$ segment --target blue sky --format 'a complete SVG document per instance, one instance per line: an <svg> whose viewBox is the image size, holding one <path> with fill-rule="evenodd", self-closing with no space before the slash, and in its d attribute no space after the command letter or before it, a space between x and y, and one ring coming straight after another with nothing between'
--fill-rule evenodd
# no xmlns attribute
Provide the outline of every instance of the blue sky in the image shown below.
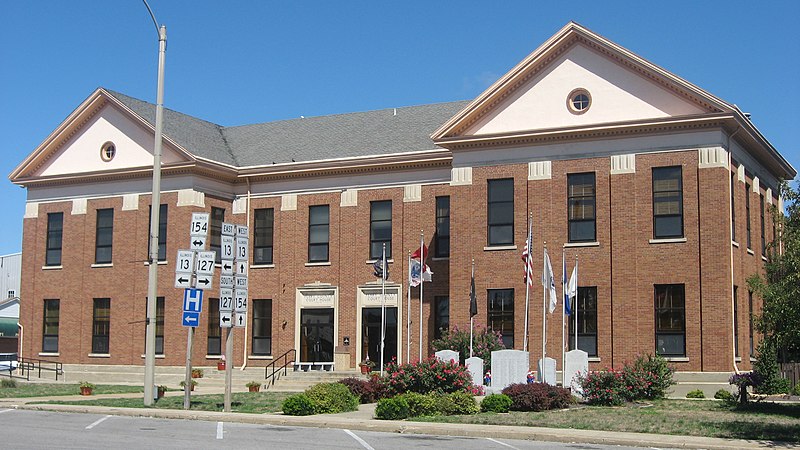
<svg viewBox="0 0 800 450"><path fill-rule="evenodd" d="M165 92L165 106L224 126L457 100L472 99L571 19L752 114L752 120L791 164L800 169L800 150L795 135L800 124L800 112L790 89L800 81L800 42L795 31L800 9L799 1L754 2L736 1L603 2L574 0L569 2L377 1L255 1L149 0L158 20L168 27ZM154 26L141 0L3 1L0 33L0 171L5 177L97 87L102 86L154 103L156 94L157 36ZM0 183L0 231L0 255L21 251L25 191L6 180Z"/></svg>

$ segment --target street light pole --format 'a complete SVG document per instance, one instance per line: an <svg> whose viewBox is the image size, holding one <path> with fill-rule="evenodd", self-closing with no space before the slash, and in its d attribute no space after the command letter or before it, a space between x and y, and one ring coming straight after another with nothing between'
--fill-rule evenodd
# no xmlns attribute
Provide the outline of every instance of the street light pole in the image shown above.
<svg viewBox="0 0 800 450"><path fill-rule="evenodd" d="M164 67L166 47L166 29L164 25L159 26L146 0L143 0L157 29L159 40L159 50L157 84L157 98L156 109L152 191L150 213L149 258L148 287L146 320L145 366L144 389L144 406L151 406L154 401L155 373L155 349L157 308L156 308L158 264L160 208L162 135L163 123L163 97Z"/></svg>

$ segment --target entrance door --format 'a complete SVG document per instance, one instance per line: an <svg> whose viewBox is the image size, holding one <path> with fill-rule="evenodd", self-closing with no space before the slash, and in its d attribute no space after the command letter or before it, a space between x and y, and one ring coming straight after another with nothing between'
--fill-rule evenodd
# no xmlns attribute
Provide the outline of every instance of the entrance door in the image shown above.
<svg viewBox="0 0 800 450"><path fill-rule="evenodd" d="M303 308L301 312L300 337L300 362L307 362L314 363L318 362L333 363L334 333L333 325L334 317L334 309L330 308Z"/></svg>
<svg viewBox="0 0 800 450"><path fill-rule="evenodd" d="M381 330L381 307L362 308L362 352L361 359L364 360L368 356L371 361L375 363L375 367L379 370L380 358ZM386 323L384 345L384 365L397 356L397 329L398 313L396 307L385 307L385 317Z"/></svg>

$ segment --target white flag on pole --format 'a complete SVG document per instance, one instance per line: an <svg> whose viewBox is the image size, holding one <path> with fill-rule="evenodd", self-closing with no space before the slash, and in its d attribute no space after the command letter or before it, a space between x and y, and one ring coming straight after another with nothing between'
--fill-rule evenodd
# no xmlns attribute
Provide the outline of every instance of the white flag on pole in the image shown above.
<svg viewBox="0 0 800 450"><path fill-rule="evenodd" d="M554 276L550 259L545 247L544 254L544 263L542 279L543 287L548 290L549 298L548 310L551 314L555 309L557 302L557 297Z"/></svg>

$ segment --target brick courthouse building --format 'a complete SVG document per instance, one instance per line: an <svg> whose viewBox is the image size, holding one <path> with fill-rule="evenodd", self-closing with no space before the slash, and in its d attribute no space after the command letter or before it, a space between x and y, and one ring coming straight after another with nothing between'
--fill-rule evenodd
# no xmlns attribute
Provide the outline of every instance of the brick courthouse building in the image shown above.
<svg viewBox="0 0 800 450"><path fill-rule="evenodd" d="M367 356L378 360L381 296L371 266L384 242L391 257L387 287L387 356L406 357L408 252L418 247L423 230L434 280L424 286L424 353L442 326L468 327L471 260L475 260L475 281L479 299L476 323L501 331L508 346L523 348L525 295L520 257L532 214L535 271L542 270L541 251L546 241L558 279L564 246L570 271L579 258L579 346L590 354L592 367L618 366L640 353L660 351L681 371L726 371L750 368L754 345L752 317L761 303L748 292L745 279L761 270L776 232L769 208L783 206L776 190L780 179L792 179L797 173L739 109L577 24L569 23L473 101L435 104L223 128L178 112L165 110L157 341L158 365L183 365L186 335L181 324L181 290L173 288L176 251L188 247L190 214L202 211L212 214L211 247L217 246L221 221L250 225L249 311L247 328L235 330L235 365L261 366L290 349L297 349L297 362L351 368ZM94 91L9 177L28 192L24 229L20 320L26 331L23 354L74 364L143 365L154 105L102 88ZM209 291L195 338L194 365L211 365L221 354L217 290ZM537 282L531 292L529 348L532 362L541 357L542 287ZM560 359L560 309L548 317L547 353ZM419 289L412 288L411 359L418 358Z"/></svg>

